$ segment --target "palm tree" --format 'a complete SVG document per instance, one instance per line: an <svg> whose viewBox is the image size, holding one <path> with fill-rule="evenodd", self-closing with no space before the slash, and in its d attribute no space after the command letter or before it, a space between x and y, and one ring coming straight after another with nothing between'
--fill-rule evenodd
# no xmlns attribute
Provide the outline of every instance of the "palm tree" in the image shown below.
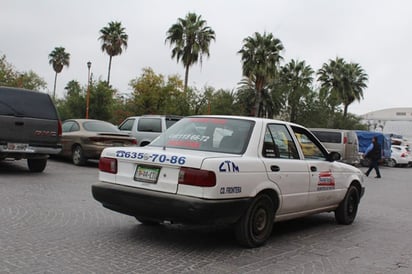
<svg viewBox="0 0 412 274"><path fill-rule="evenodd" d="M184 19L178 17L178 22L172 25L168 30L165 42L169 41L170 46L174 45L172 52L172 58L176 58L178 63L181 60L185 69L184 89L186 92L188 84L189 68L200 60L200 64L202 64L202 55L210 56L209 49L210 42L215 39L215 32L210 27L206 26L206 21L201 18L201 15L198 16L194 13L188 13Z"/></svg>
<svg viewBox="0 0 412 274"><path fill-rule="evenodd" d="M263 96L265 86L275 77L279 62L284 58L279 54L284 48L280 40L274 37L271 33L262 35L256 32L253 38L250 36L244 39L244 44L242 48L238 53L241 53L243 76L254 80L256 96L255 106L252 114L255 116L260 116L262 115L260 107Z"/></svg>
<svg viewBox="0 0 412 274"><path fill-rule="evenodd" d="M64 66L69 66L70 62L70 54L66 52L64 47L55 47L53 51L49 54L48 59L49 57L49 64L52 65L54 72L55 70L55 75L53 93L53 99L55 99L57 76L62 70Z"/></svg>
<svg viewBox="0 0 412 274"><path fill-rule="evenodd" d="M126 49L128 44L128 36L125 32L125 28L121 26L121 22L115 22L113 21L108 23L108 26L104 27L100 30L100 35L99 39L102 43L101 50L109 55L109 61L108 72L107 83L109 86L112 58L114 56L120 55L123 51L123 49Z"/></svg>
<svg viewBox="0 0 412 274"><path fill-rule="evenodd" d="M366 82L368 81L368 75L364 71L360 65L356 63L350 63L345 65L345 82L344 88L345 86L345 92L342 96L342 101L344 105L344 117L346 117L348 110L348 106L355 101L360 101L363 97L363 91L367 86Z"/></svg>
<svg viewBox="0 0 412 274"><path fill-rule="evenodd" d="M280 77L283 85L286 89L287 100L290 112L289 114L291 122L296 122L299 106L301 99L304 95L308 94L311 89L311 85L313 81L313 76L314 72L312 68L303 61L297 61L292 59L290 62L281 68Z"/></svg>
<svg viewBox="0 0 412 274"><path fill-rule="evenodd" d="M363 97L363 89L367 87L368 76L364 71L359 64L353 63L347 63L341 58L337 58L334 60L330 60L328 64L324 63L322 67L318 72L318 80L321 84L321 88L328 92L330 97L337 98L339 103L343 104L344 108L343 116L346 117L347 115L349 105L353 103L355 100L360 101Z"/></svg>

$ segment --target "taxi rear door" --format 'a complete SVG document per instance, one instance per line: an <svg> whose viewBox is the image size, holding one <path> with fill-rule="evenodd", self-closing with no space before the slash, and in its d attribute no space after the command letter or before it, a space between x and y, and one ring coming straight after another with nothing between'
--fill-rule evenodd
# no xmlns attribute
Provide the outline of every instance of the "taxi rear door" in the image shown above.
<svg viewBox="0 0 412 274"><path fill-rule="evenodd" d="M301 159L294 141L286 125L282 124L268 124L266 128L262 146L262 160L265 166L268 178L280 188L282 202L277 213L279 215L302 211L307 209L308 205L308 194L310 185L309 170L306 162Z"/></svg>

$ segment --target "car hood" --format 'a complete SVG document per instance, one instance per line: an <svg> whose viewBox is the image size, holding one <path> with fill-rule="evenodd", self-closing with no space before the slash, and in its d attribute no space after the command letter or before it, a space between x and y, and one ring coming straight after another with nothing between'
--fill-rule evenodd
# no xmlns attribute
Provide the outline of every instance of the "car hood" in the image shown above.
<svg viewBox="0 0 412 274"><path fill-rule="evenodd" d="M362 171L358 168L348 164L341 162L335 161L333 166L336 171L345 172L353 173L358 174L362 174Z"/></svg>

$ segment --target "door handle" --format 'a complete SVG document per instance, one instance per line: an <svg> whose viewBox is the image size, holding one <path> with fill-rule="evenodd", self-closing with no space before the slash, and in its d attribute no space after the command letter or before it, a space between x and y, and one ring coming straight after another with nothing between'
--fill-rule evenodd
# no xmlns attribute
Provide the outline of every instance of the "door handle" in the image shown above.
<svg viewBox="0 0 412 274"><path fill-rule="evenodd" d="M312 172L316 172L317 170L318 169L314 166L311 166L310 169Z"/></svg>
<svg viewBox="0 0 412 274"><path fill-rule="evenodd" d="M277 172L280 171L280 167L275 165L273 165L270 167L271 171Z"/></svg>

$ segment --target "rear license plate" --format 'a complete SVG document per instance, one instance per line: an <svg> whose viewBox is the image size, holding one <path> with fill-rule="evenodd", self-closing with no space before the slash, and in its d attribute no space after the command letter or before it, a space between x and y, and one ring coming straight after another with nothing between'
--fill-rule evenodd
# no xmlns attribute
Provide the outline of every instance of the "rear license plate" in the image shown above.
<svg viewBox="0 0 412 274"><path fill-rule="evenodd" d="M8 143L7 146L7 150L12 151L27 151L28 149L28 144L18 143Z"/></svg>
<svg viewBox="0 0 412 274"><path fill-rule="evenodd" d="M138 165L135 172L134 179L134 180L143 182L152 183L157 183L157 180L159 176L160 171L160 167L150 166L142 165Z"/></svg>

